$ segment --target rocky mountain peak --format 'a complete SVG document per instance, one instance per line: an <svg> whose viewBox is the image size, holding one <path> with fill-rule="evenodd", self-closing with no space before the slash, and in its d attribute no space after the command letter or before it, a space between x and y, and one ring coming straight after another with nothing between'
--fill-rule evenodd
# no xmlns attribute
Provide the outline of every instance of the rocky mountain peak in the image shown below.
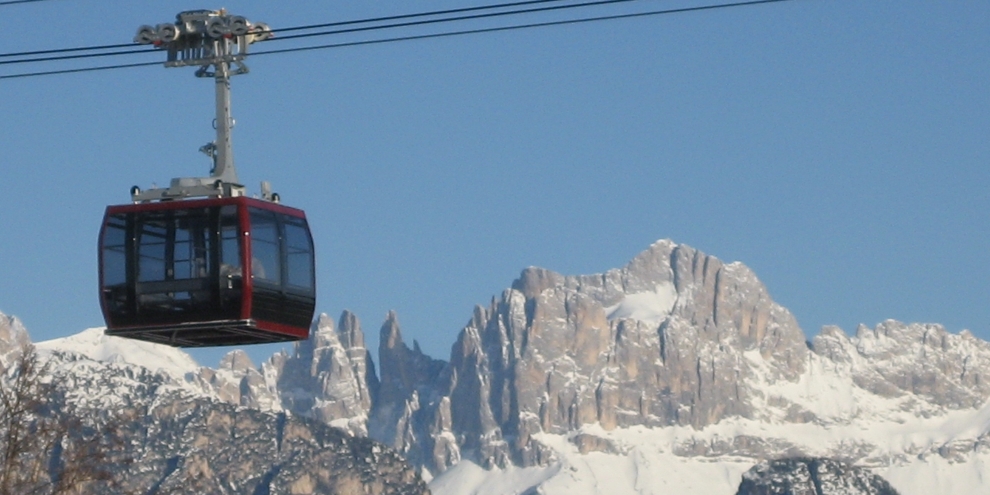
<svg viewBox="0 0 990 495"><path fill-rule="evenodd" d="M326 349L338 344L339 340L333 319L325 313L321 313L316 319L311 328L311 333L310 338L297 344L297 352L308 353L316 351L318 349Z"/></svg>
<svg viewBox="0 0 990 495"><path fill-rule="evenodd" d="M251 359L246 352L240 349L238 349L228 353L221 358L219 365L219 369L223 369L238 373L243 373L250 369L256 368Z"/></svg>
<svg viewBox="0 0 990 495"><path fill-rule="evenodd" d="M449 432L449 402L444 405L442 391L446 389L450 379L448 363L424 355L417 344L411 350L402 339L398 318L394 311L390 311L380 330L379 353L381 379L376 398L376 406L367 424L372 437L396 449L413 462L436 473L459 460L459 452L456 444L442 434L445 429Z"/></svg>
<svg viewBox="0 0 990 495"><path fill-rule="evenodd" d="M982 406L990 397L990 344L975 338L968 331L954 334L937 324L914 323L908 324L893 320L887 320L871 328L860 324L854 337L849 337L837 327L826 327L812 340L814 352L844 366L856 384L864 389L881 396L893 398L909 395L915 395L935 405L955 409Z"/></svg>
<svg viewBox="0 0 990 495"><path fill-rule="evenodd" d="M384 351L395 352L403 352L402 349L407 351L408 349L403 341L400 327L398 321L397 313L393 310L388 312L385 320L380 329L380 352Z"/></svg>
<svg viewBox="0 0 990 495"><path fill-rule="evenodd" d="M330 317L322 313L315 323L309 339L295 343L293 355L284 357L278 369L271 373L283 407L297 414L312 417L326 423L341 427L356 433L367 434L366 423L378 385L374 367L364 343L364 338L359 321L352 313L344 311L337 326Z"/></svg>
<svg viewBox="0 0 990 495"><path fill-rule="evenodd" d="M30 344L30 338L27 331L19 319L13 316L7 316L0 312L0 370L6 369L9 364Z"/></svg>
<svg viewBox="0 0 990 495"><path fill-rule="evenodd" d="M715 341L740 345L747 350L758 349L764 358L772 359L778 372L793 378L801 372L806 352L803 333L790 313L772 301L765 287L748 267L737 262L727 264L692 247L665 239L656 242L632 259L626 266L599 274L566 277L548 270L530 267L513 284L513 288L530 301L539 300L538 296L548 290L555 289L572 294L569 300L576 309L593 301L602 307L608 320L630 320L659 325L665 322L687 324ZM578 295L588 297L589 301L582 303Z"/></svg>
<svg viewBox="0 0 990 495"><path fill-rule="evenodd" d="M528 267L522 271L519 277L512 284L512 289L521 292L526 298L531 299L536 297L545 290L555 286L560 285L563 280L563 276L550 270L537 267Z"/></svg>
<svg viewBox="0 0 990 495"><path fill-rule="evenodd" d="M432 381L436 378L441 370L446 367L446 363L432 358L423 353L416 344L412 350L404 343L396 312L390 311L380 330L379 357L381 373L381 384L390 390L383 389L383 393L395 392L403 395L407 395L419 387L432 385Z"/></svg>
<svg viewBox="0 0 990 495"><path fill-rule="evenodd" d="M314 323L308 339L295 343L291 354L279 350L257 370L242 350L231 351L222 360L218 369L200 368L195 376L203 388L210 390L222 401L269 411L286 411L339 427L356 434L367 435L367 422L378 387L378 380L370 354L364 345L365 340L358 318L352 313L344 311L337 326L327 314L321 314Z"/></svg>
<svg viewBox="0 0 990 495"><path fill-rule="evenodd" d="M486 308L478 306L453 347L448 372L433 374L441 379L429 387L415 386L432 373L412 373L425 358L403 345L396 318L391 313L381 330L382 398L400 394L419 415L435 419L443 415L421 400L427 390L449 400L431 400L432 405L449 404L452 430L462 449L474 452L483 466L532 465L551 461L549 450L534 438L541 433L563 434L597 422L607 430L636 425L658 426L680 424L700 428L732 416L757 417L764 413L753 407L747 378L756 373L775 379L794 380L803 372L808 352L803 333L789 312L772 301L765 287L742 263L724 263L691 247L662 239L632 259L625 267L594 275L566 276L538 267L525 268L511 287ZM415 405L409 400L414 390L419 393Z"/></svg>
<svg viewBox="0 0 990 495"><path fill-rule="evenodd" d="M338 326L339 328L338 333L341 344L348 349L366 348L364 335L361 329L358 317L352 312L345 310L340 317Z"/></svg>

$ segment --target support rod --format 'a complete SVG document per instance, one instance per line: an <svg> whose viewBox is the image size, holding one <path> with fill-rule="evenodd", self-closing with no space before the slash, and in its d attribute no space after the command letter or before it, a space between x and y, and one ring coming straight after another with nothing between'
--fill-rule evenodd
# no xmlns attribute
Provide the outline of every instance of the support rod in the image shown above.
<svg viewBox="0 0 990 495"><path fill-rule="evenodd" d="M239 183L234 164L231 140L232 120L230 106L230 65L225 59L215 62L216 114L215 122L216 134L214 168L211 172L211 177L218 179L226 183ZM224 39L217 42L225 45L228 44L228 40ZM230 48L226 46L224 52Z"/></svg>
<svg viewBox="0 0 990 495"><path fill-rule="evenodd" d="M209 177L173 178L168 188L153 188L145 192L136 186L131 189L131 199L135 202L160 201L194 197L233 197L246 195L246 189L238 180L233 158L231 133L235 123L231 116L230 77L249 73L244 61L250 44L271 38L272 31L265 23L250 23L245 17L229 15L225 9L184 11L177 15L175 23L141 26L134 39L136 43L153 45L168 52L165 67L197 67L196 77L213 77L215 85L215 140L200 148L213 162ZM270 187L264 186L261 196L266 200L277 201L277 195L270 193Z"/></svg>

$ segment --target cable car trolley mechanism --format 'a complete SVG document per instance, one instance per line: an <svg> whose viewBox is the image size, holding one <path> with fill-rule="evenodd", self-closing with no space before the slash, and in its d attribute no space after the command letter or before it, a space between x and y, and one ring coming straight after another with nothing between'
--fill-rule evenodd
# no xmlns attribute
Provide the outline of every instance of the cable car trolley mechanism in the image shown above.
<svg viewBox="0 0 990 495"><path fill-rule="evenodd" d="M151 44L168 52L165 67L197 66L196 77L213 77L216 89L216 140L199 149L214 160L210 177L172 179L169 188L131 189L131 204L107 206L99 238L99 278L101 306L107 326L106 334L184 347L222 346L289 341L307 338L315 307L315 263L313 243L304 211L282 205L266 181L262 182L260 198L250 198L236 176L231 148L230 77L249 72L244 62L250 43L270 38L272 30L264 23L253 23L223 11L198 10L179 13L176 23L140 27L135 38L136 43Z"/></svg>

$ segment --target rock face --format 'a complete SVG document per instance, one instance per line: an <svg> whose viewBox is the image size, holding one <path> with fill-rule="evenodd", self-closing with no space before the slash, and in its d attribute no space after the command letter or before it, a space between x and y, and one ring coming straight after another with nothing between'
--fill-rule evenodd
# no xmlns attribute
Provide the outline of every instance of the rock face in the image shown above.
<svg viewBox="0 0 990 495"><path fill-rule="evenodd" d="M527 268L511 286L486 307L477 307L454 345L446 367L403 344L394 314L382 329L381 363L389 363L390 390L374 401L372 417L389 418L371 429L371 436L395 447L415 463L436 476L465 458L487 468L560 465L560 446L547 444L547 435L564 438L581 453L598 452L621 456L636 450L606 433L637 427L687 427L699 431L727 420L806 424L826 434L831 426L887 418L895 423L975 408L990 399L990 345L965 332L954 336L939 326L888 321L849 337L837 328L827 328L810 343L789 312L774 302L754 274L739 262L727 264L687 246L660 240L620 269L588 276L565 276L539 268ZM840 439L816 446L787 438L761 435L757 429L724 436L687 435L668 446L677 457L766 459L797 455L837 455L850 462L878 465L894 459L904 463L914 455L932 455L958 463L982 451L984 431L908 447L904 452L888 451L873 439Z"/></svg>
<svg viewBox="0 0 990 495"><path fill-rule="evenodd" d="M6 369L9 364L19 355L26 346L30 344L30 340L26 330L17 318L0 313L0 369Z"/></svg>
<svg viewBox="0 0 990 495"><path fill-rule="evenodd" d="M979 407L990 397L990 343L976 338L968 330L953 335L937 324L906 324L892 320L888 320L871 329L861 325L853 338L849 338L837 327L825 327L813 342L815 352L833 361L848 371L857 385L880 396L893 397L916 395L934 403L953 409Z"/></svg>
<svg viewBox="0 0 990 495"><path fill-rule="evenodd" d="M324 315L319 317L312 330L310 339L295 344L294 355L277 354L262 368L271 385L278 391L281 406L288 411L342 427L358 433L367 434L366 424L378 386L378 379L357 318L351 312L345 312L340 316L339 324L335 327L332 320Z"/></svg>
<svg viewBox="0 0 990 495"><path fill-rule="evenodd" d="M379 355L381 364L381 380L375 405L369 424L372 437L396 449L416 464L435 472L440 471L460 460L460 452L450 433L451 416L449 399L441 396L439 391L445 389L444 384L449 383L449 366L445 362L433 359L423 354L417 344L410 350L403 341L395 312L390 312L380 331Z"/></svg>
<svg viewBox="0 0 990 495"><path fill-rule="evenodd" d="M979 406L990 400L990 345L966 332L954 336L939 326L886 321L872 330L862 327L852 339L836 328L827 328L810 344L790 313L771 299L764 285L741 263L725 263L690 247L660 240L620 269L587 276L564 276L544 269L530 268L486 308L478 307L454 344L447 370L437 363L415 383L403 382L406 397L414 388L420 400L405 403L413 422L397 422L417 435L390 433L386 440L435 474L449 467L466 451L483 467L536 466L553 462L553 452L538 439L542 434L569 435L581 450L613 450L605 440L579 433L586 425L598 425L606 431L617 428L683 426L702 429L730 418L820 424L849 423L859 415L888 414L856 404L865 393L898 400L899 408L924 417ZM733 438L675 445L674 450L688 456L742 454L761 459L804 450L785 440L741 434ZM429 362L415 351L382 351L381 359L394 367L423 368L403 361ZM405 349L392 316L381 338L390 348ZM417 440L455 438L438 456L432 443L425 453L417 453ZM811 379L833 388L840 396L827 399L807 385ZM872 447L839 448L851 460L867 458ZM385 395L375 408L397 403ZM830 402L850 404L846 410Z"/></svg>
<svg viewBox="0 0 990 495"><path fill-rule="evenodd" d="M429 491L417 474L393 451L366 438L353 436L315 421L272 414L199 400L174 402L150 409L132 428L145 439L144 445L135 453L134 468L119 474L124 493L130 493L126 488L152 487L151 493L231 493L310 494L314 493L365 494L425 494Z"/></svg>
<svg viewBox="0 0 990 495"><path fill-rule="evenodd" d="M797 458L771 461L759 464L745 473L736 495L899 495L888 482L864 469L834 460L818 458Z"/></svg>
<svg viewBox="0 0 990 495"><path fill-rule="evenodd" d="M257 370L242 350L231 351L222 360L217 370L201 367L194 376L198 384L224 402L267 411L285 411L339 427L357 434L367 436L367 422L378 387L378 378L357 317L345 310L336 326L324 313L314 322L310 339L295 343L293 353L278 352Z"/></svg>
<svg viewBox="0 0 990 495"><path fill-rule="evenodd" d="M802 373L808 351L802 331L788 311L772 301L766 290L749 269L739 263L725 264L692 248L660 240L623 268L596 275L567 277L539 268L526 269L515 283L487 308L478 308L456 343L451 357L452 379L448 393L452 407L454 435L465 440L461 448L478 451L482 465L537 465L549 461L548 451L532 438L539 433L567 433L590 423L599 423L607 430L615 427L685 425L701 428L731 416L755 417L746 380L753 370L746 353L758 355L777 379L794 379Z"/></svg>

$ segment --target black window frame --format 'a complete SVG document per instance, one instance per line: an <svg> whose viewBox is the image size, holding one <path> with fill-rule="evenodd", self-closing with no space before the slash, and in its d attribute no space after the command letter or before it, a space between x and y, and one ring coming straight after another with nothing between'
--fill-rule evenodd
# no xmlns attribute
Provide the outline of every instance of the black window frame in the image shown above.
<svg viewBox="0 0 990 495"><path fill-rule="evenodd" d="M237 258L242 265L241 234L238 208L230 208L225 205L127 212L109 215L101 234L102 264L101 282L103 303L109 319L117 326L181 323L200 320L235 319L241 317L242 285L220 270L223 258L222 228L235 224L237 233ZM125 282L109 277L108 253L115 255L121 247L118 241L120 229L124 231ZM143 246L160 244L161 256L153 261L162 265L150 277L139 268L146 257ZM191 232L187 239L175 232L183 230ZM175 269L184 267L187 273L178 273ZM155 236L161 238L143 242Z"/></svg>

